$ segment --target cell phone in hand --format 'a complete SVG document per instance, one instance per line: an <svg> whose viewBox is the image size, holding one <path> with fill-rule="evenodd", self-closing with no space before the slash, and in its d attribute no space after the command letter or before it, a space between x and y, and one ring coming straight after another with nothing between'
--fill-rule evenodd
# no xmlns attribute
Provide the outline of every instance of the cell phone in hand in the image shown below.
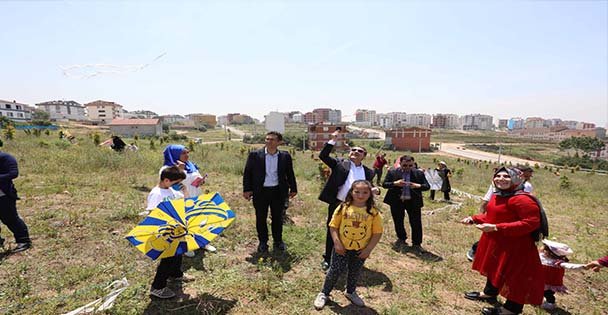
<svg viewBox="0 0 608 315"><path fill-rule="evenodd" d="M209 174L206 174L202 177L197 177L196 180L195 178L191 184L193 186L198 187L202 184L204 184L208 175Z"/></svg>

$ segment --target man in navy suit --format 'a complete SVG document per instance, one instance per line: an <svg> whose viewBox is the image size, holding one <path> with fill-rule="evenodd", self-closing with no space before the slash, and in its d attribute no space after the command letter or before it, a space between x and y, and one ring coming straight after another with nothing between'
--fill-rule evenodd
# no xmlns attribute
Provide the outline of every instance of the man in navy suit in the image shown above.
<svg viewBox="0 0 608 315"><path fill-rule="evenodd" d="M5 224L14 235L17 245L13 252L18 252L26 250L31 247L31 241L29 237L28 229L24 221L18 215L16 207L16 200L19 200L15 187L13 183L13 179L18 177L18 165L16 159L8 153L2 152L0 150L0 221Z"/></svg>
<svg viewBox="0 0 608 315"><path fill-rule="evenodd" d="M352 183L357 180L366 180L371 181L375 173L362 163L367 154L365 148L357 146L351 148L348 159L330 157L330 154L336 143L340 130L337 130L331 134L331 138L325 145L319 155L319 158L331 169L331 173L318 199L328 204L328 213L326 227L326 245L323 264L322 265L323 270L327 270L330 266L333 247L333 241L330 234L328 225L336 209L345 199L348 191L351 187ZM373 194L379 194L378 188L374 187Z"/></svg>
<svg viewBox="0 0 608 315"><path fill-rule="evenodd" d="M286 246L282 239L283 212L287 198L293 198L297 193L297 185L293 169L292 158L288 152L278 150L278 146L282 141L281 133L274 131L266 133L264 148L251 152L248 157L243 176L243 197L247 200L253 199L253 203L256 213L256 227L259 243L258 252L263 253L268 252L268 230L266 222L269 206L271 213L271 228L275 250L286 251Z"/></svg>
<svg viewBox="0 0 608 315"><path fill-rule="evenodd" d="M398 239L396 243L397 246L405 246L407 237L404 225L405 212L407 212L412 234L412 250L422 254L424 250L421 246L423 236L421 218L421 210L423 203L422 191L430 190L430 186L423 172L415 168L414 158L408 155L400 156L400 167L396 168L391 168L388 172L383 183L383 187L388 189L384 199L384 203L390 206L396 234Z"/></svg>

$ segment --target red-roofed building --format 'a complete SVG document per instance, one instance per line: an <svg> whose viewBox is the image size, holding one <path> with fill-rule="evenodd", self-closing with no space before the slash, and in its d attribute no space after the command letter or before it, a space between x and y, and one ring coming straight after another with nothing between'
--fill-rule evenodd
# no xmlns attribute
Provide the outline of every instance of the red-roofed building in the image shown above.
<svg viewBox="0 0 608 315"><path fill-rule="evenodd" d="M129 137L133 137L134 135L143 136L160 136L162 133L162 125L159 119L114 119L108 125L112 134L117 135Z"/></svg>
<svg viewBox="0 0 608 315"><path fill-rule="evenodd" d="M430 151L430 145L431 129L415 127L409 128L401 128L388 130L386 133L386 143L392 145L395 150L417 152L426 152Z"/></svg>

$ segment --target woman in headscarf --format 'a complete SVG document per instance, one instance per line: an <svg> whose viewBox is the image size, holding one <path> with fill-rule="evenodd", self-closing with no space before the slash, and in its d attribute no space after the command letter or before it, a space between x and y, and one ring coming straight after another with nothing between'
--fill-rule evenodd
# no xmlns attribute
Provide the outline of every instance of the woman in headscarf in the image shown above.
<svg viewBox="0 0 608 315"><path fill-rule="evenodd" d="M172 166L177 166L186 173L186 179L182 181L179 185L183 185L183 191L186 198L198 196L202 194L202 190L200 186L205 183L205 177L200 175L199 168L196 164L189 160L189 151L184 145L170 144L169 143L163 152L164 158L164 164L161 170L165 167ZM217 249L209 243L205 248L205 249L211 252L215 251ZM188 257L194 256L194 253L189 252L185 255Z"/></svg>
<svg viewBox="0 0 608 315"><path fill-rule="evenodd" d="M450 200L451 185L450 184L451 170L447 168L447 166L446 162L442 161L440 161L437 168L436 169L438 174L442 181L441 188L440 190L443 192L444 196L444 201L449 202ZM434 191L431 191L431 198L433 201L434 197Z"/></svg>
<svg viewBox="0 0 608 315"><path fill-rule="evenodd" d="M485 213L465 218L460 223L469 224L475 224L483 233L479 242L472 268L487 278L486 284L483 292L465 292L465 298L495 304L498 293L507 299L503 306L489 307L483 307L482 314L488 315L511 314L521 314L524 304L540 305L542 303L544 285L542 267L532 233L539 228L541 223L540 208L532 198L517 192L523 189L523 182L520 171L514 168L501 167L495 172L493 180L496 191L490 199Z"/></svg>

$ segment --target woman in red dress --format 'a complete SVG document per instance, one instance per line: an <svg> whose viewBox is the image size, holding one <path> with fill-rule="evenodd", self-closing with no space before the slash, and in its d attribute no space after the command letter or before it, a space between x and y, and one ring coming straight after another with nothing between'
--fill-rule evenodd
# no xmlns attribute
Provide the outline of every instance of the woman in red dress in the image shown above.
<svg viewBox="0 0 608 315"><path fill-rule="evenodd" d="M489 302L495 304L498 293L507 299L503 306L483 308L482 313L488 315L511 314L521 314L524 304L541 305L543 298L544 281L542 267L534 240L531 233L540 227L540 208L532 198L523 194L515 194L523 188L519 169L502 167L495 172L493 180L496 191L488 203L486 213L464 218L461 222L465 224L476 224L477 228L483 231L474 260L472 268L488 278L483 292L466 292L465 297L469 299Z"/></svg>

